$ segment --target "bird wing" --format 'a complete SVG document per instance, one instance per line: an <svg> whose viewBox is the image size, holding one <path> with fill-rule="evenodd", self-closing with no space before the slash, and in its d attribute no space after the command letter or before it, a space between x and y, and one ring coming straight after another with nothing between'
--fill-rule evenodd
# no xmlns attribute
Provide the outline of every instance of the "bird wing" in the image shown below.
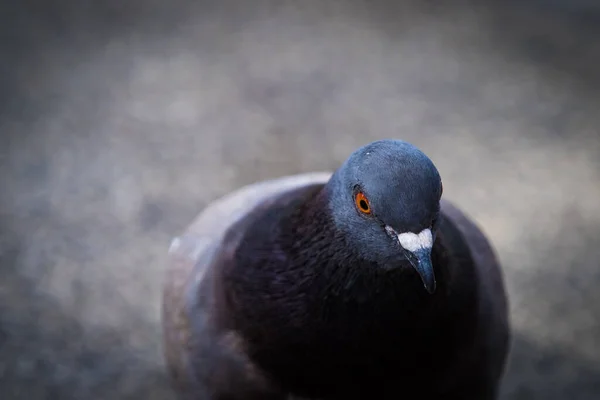
<svg viewBox="0 0 600 400"><path fill-rule="evenodd" d="M478 302L476 343L473 343L474 362L469 364L468 369L458 373L464 377L465 386L471 388L462 390L474 390L486 393L483 398L495 398L497 387L505 368L510 338L510 330L508 304L502 270L497 257L489 241L479 227L463 212L449 201L442 199L441 204L442 215L447 221L452 223L462 236L464 242L469 250L474 269L477 286L476 290ZM473 376L480 376L479 382L482 388L476 388L473 382Z"/></svg>
<svg viewBox="0 0 600 400"><path fill-rule="evenodd" d="M326 183L331 174L327 172L316 172L283 177L278 179L255 183L241 188L209 204L188 227L182 235L174 239L171 245L163 290L162 314L163 336L163 350L168 370L174 385L184 398L197 399L216 399L219 391L227 392L233 387L222 387L235 385L240 393L246 387L246 398L253 398L249 393L262 387L266 391L266 384L240 348L240 338L233 332L215 332L210 329L210 288L205 283L210 275L210 267L219 251L222 237L228 228L264 201L286 191L317 183ZM259 398L269 398L262 392ZM205 304L196 304L203 300Z"/></svg>

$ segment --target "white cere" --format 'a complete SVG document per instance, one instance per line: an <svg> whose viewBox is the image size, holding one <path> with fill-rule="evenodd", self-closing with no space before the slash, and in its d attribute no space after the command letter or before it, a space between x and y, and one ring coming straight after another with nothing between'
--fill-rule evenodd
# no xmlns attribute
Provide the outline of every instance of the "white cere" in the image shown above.
<svg viewBox="0 0 600 400"><path fill-rule="evenodd" d="M421 249L431 249L433 245L433 239L432 234L430 229L425 229L418 234L407 232L399 234L398 237L400 243L403 248L409 251L414 252Z"/></svg>

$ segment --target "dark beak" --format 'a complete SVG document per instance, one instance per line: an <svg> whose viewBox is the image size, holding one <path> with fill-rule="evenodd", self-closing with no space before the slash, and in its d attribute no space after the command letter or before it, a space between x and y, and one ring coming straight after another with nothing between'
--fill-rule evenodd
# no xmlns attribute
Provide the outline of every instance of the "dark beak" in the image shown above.
<svg viewBox="0 0 600 400"><path fill-rule="evenodd" d="M436 283L434 271L431 259L431 248L423 248L412 252L404 249L404 251L408 260L418 273L425 287L429 294L433 294L436 289Z"/></svg>

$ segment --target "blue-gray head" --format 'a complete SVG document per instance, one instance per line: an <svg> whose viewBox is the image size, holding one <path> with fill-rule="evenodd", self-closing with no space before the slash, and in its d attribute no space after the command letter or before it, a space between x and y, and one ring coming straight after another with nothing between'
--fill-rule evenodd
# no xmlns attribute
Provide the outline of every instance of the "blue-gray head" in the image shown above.
<svg viewBox="0 0 600 400"><path fill-rule="evenodd" d="M381 140L369 144L355 151L335 173L329 183L331 212L337 227L342 230L350 243L359 253L361 257L377 264L384 268L393 268L403 265L402 261L408 260L418 273L425 287L430 293L434 292L436 284L431 259L431 251L435 237L442 193L442 184L440 176L433 162L420 150L407 142L396 140Z"/></svg>

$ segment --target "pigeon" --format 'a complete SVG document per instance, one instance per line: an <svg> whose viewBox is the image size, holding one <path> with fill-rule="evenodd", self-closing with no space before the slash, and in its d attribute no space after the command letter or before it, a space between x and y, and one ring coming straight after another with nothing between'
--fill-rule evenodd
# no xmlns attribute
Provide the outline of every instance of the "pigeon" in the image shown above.
<svg viewBox="0 0 600 400"><path fill-rule="evenodd" d="M497 399L511 341L507 298L503 274L493 247L479 227L454 204L442 197L442 179L432 160L414 145L402 140L388 139L371 142L355 150L337 170L294 175L251 184L209 204L189 227L171 243L162 300L163 349L168 373L181 400L401 399L415 396L421 399Z"/></svg>

